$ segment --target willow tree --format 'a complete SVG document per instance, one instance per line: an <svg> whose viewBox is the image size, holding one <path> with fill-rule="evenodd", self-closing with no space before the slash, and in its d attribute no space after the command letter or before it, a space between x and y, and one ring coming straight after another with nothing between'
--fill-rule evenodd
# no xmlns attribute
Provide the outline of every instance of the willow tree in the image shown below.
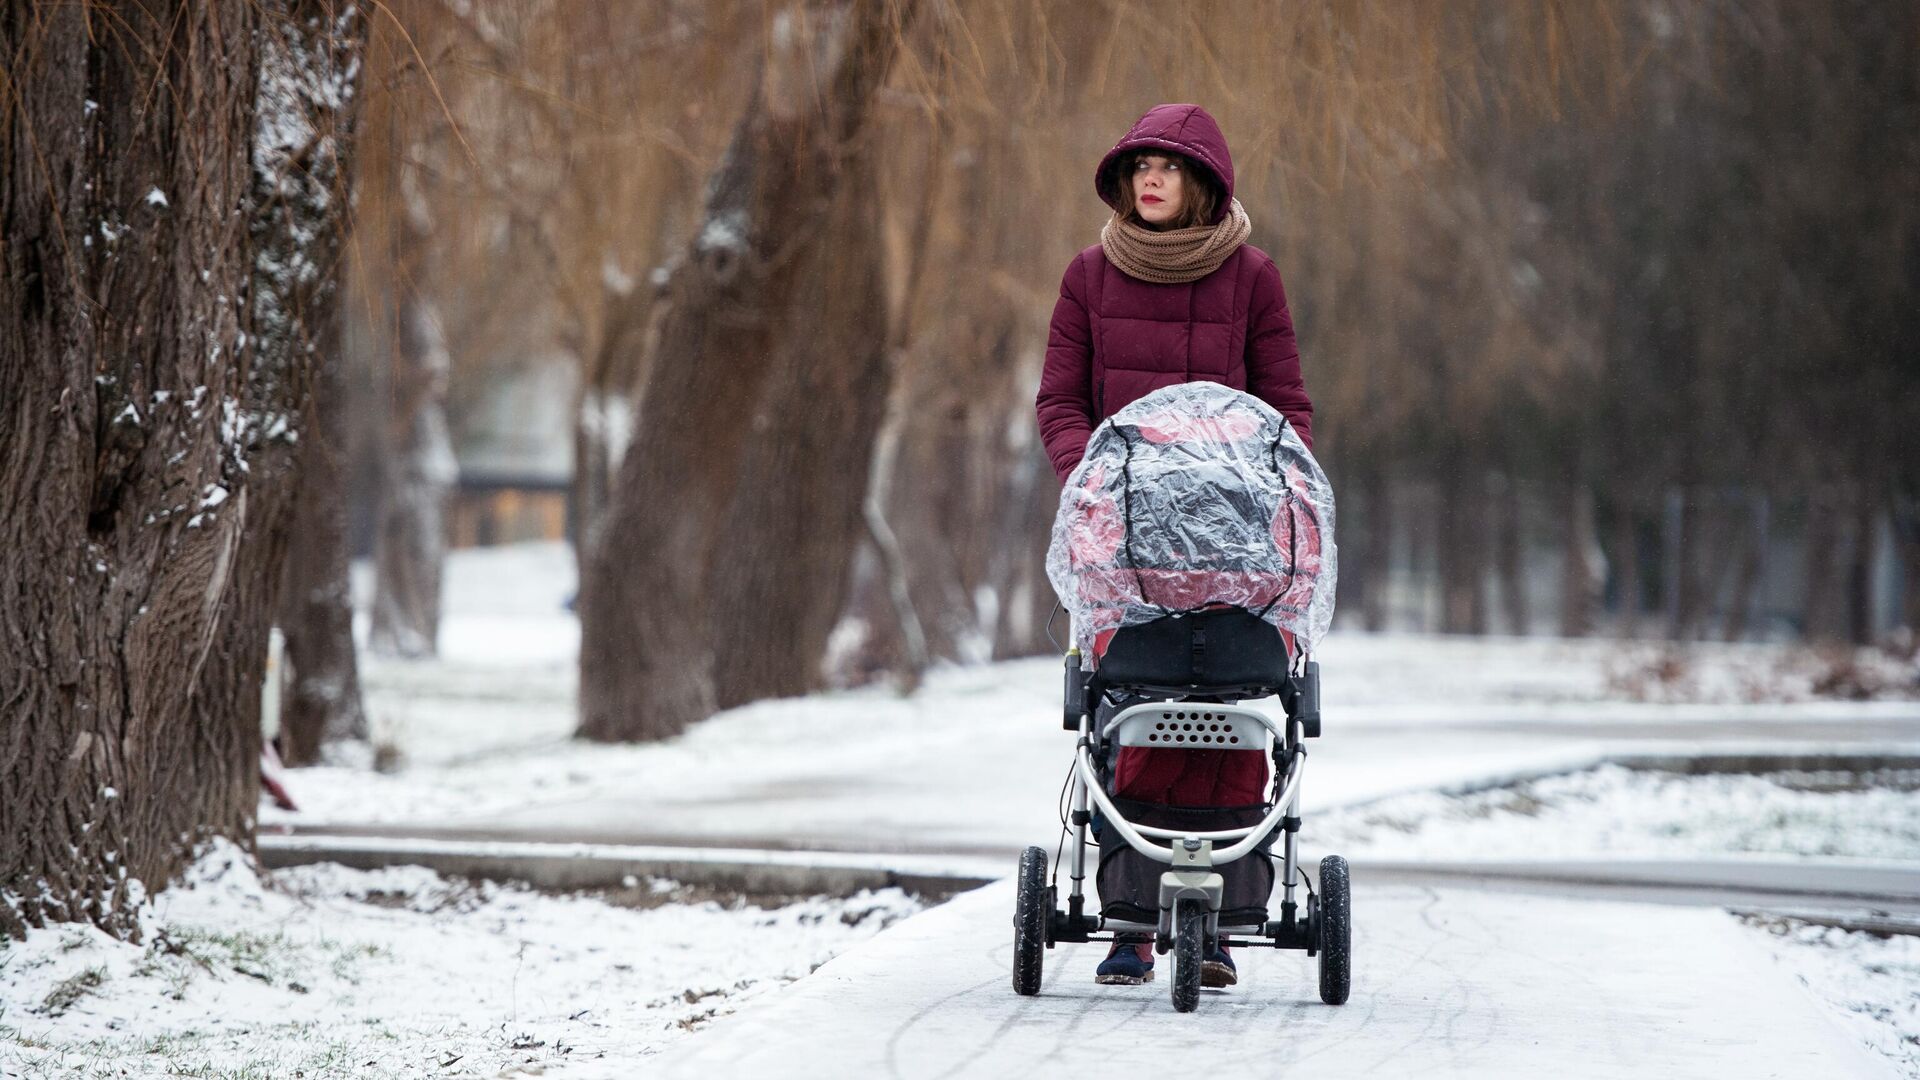
<svg viewBox="0 0 1920 1080"><path fill-rule="evenodd" d="M747 104L710 186L703 223L672 273L630 447L582 572L581 735L614 741L671 735L726 703L809 686L838 608L853 539L859 530L871 439L886 398L886 303L877 230L872 226L873 149L863 129L917 6L914 0L857 0L851 3L795 5L775 13Z"/></svg>
<svg viewBox="0 0 1920 1080"><path fill-rule="evenodd" d="M292 139L317 95L337 104L352 94L352 44L339 52L321 41L345 32L334 4L234 4L212 0L74 5L13 1L0 11L0 47L10 64L0 90L3 254L0 345L0 553L0 789L0 933L51 922L87 921L131 937L138 899L169 881L206 835L250 839L259 754L259 683L286 499L274 486L298 420L313 353L293 346L297 321L318 315L306 240L336 228L343 202L313 203L277 180L299 154L303 170L334 151L321 139Z"/></svg>
<svg viewBox="0 0 1920 1080"><path fill-rule="evenodd" d="M664 736L726 704L817 687L826 629L849 601L847 564L876 516L900 527L872 530L889 566L881 617L910 600L902 621L935 628L924 638L954 652L967 640L1030 646L1046 596L1034 564L1054 493L1009 428L1031 424L1029 388L1061 266L1096 235L1103 212L1090 197L1087 170L1137 115L1158 100L1204 100L1233 135L1243 200L1270 208L1313 186L1408 169L1444 155L1456 112L1553 99L1564 66L1608 50L1605 5L1451 5L1417 9L1363 0L1258 13L1228 2L1109 10L978 0L939 7L902 46L875 40L899 75L881 94L887 64L849 67L864 34L884 35L882 4L809 5L770 32L758 89L711 184L708 211L671 282L630 449L601 535L592 540L583 579L582 734L598 739ZM1269 248L1328 237L1273 212L1255 221ZM825 27L808 41L850 43L810 69L796 65L795 25ZM854 214L835 201L865 191L863 153L883 162L876 206ZM924 153L928 111L951 133L939 157ZM895 383L891 354L906 385L891 423L877 407ZM1495 62L1482 31L1496 23L1512 63ZM931 183L942 185L929 228L916 211ZM905 317L924 339L889 340L885 330ZM854 515L848 501L864 497L880 514ZM955 492L956 458L974 481ZM812 137L841 128L851 145ZM873 475L884 488L856 492ZM876 93L886 108L867 120Z"/></svg>

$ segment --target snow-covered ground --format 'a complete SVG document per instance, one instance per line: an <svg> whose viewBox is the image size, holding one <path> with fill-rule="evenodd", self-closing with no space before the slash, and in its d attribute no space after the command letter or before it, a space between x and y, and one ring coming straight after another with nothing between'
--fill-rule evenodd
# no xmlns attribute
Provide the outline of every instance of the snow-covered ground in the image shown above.
<svg viewBox="0 0 1920 1080"><path fill-rule="evenodd" d="M1831 771L1692 775L1609 766L1459 795L1428 792L1404 795L1322 815L1313 823L1315 840L1345 854L1407 858L1525 857L1664 856L1748 854L1826 856L1910 860L1920 867L1920 769L1885 769L1859 773Z"/></svg>
<svg viewBox="0 0 1920 1080"><path fill-rule="evenodd" d="M1776 961L1830 1009L1830 1013L1862 1042L1891 1061L1906 1078L1920 1077L1920 937L1908 935L1883 936L1782 920L1748 919L1764 937Z"/></svg>
<svg viewBox="0 0 1920 1080"><path fill-rule="evenodd" d="M771 908L729 908L637 881L627 905L442 880L422 870L352 871L324 865L276 872L269 885L219 851L182 887L159 894L145 946L120 945L88 930L50 930L0 953L0 1066L54 1075L150 1075L172 1066L234 1076L461 1075L548 1068L604 1053L592 1075L623 1076L720 1008L751 1014L787 995L768 993L916 906L897 892ZM476 831L631 843L683 839L890 851L999 853L1056 836L1055 799L1072 744L1057 720L1058 665L1050 659L939 669L909 698L871 687L736 708L664 743L619 748L573 742L578 624L562 604L572 588L572 555L559 544L458 552L449 563L440 659L415 663L362 658L375 737L395 766L382 774L351 761L289 774L299 812L262 809L262 830L379 825L391 831ZM1920 824L1913 778L1891 774L1858 790L1819 794L1762 777L1686 778L1604 769L1459 797L1431 790L1508 773L1538 776L1626 748L1920 749L1920 708L1909 700L1830 701L1812 695L1821 674L1792 651L1763 645L1701 647L1680 663L1655 648L1608 643L1335 634L1322 650L1328 736L1314 744L1306 789L1308 849L1425 857L1444 834L1448 856L1503 852L1617 854L1837 853L1916 861ZM1732 928L1732 938L1758 943L1911 1076L1920 976L1910 945L1817 931ZM1416 892L1396 892L1375 918L1435 919ZM1570 961L1549 933L1523 944L1547 971ZM1499 929L1458 898L1456 912L1492 943ZM1508 1003L1480 1001L1461 1015L1493 1023ZM1546 906L1597 928L1610 923L1569 903ZM923 980L931 990L957 975L934 958ZM1393 926L1411 958L1434 944ZM1001 915L981 950L1005 950ZM1257 1008L1235 1023L1267 1030Z"/></svg>
<svg viewBox="0 0 1920 1080"><path fill-rule="evenodd" d="M221 1076L248 1077L493 1076L510 1069L532 1074L564 1061L596 1061L612 1075L637 1075L648 1057L711 1019L800 977L921 905L897 889L765 907L705 899L670 882L638 880L615 898L551 896L512 887L444 879L418 867L362 872L325 864L280 870L264 881L236 848L219 844L202 857L183 882L158 894L146 916L143 946L119 942L90 927L47 928L0 949L0 1075L95 1077Z"/></svg>

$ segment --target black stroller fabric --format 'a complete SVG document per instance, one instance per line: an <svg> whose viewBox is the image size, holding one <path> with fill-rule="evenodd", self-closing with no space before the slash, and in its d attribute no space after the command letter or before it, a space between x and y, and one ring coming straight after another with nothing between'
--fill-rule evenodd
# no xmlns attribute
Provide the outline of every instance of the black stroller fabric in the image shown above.
<svg viewBox="0 0 1920 1080"><path fill-rule="evenodd" d="M1256 615L1238 607L1162 618L1118 630L1099 664L1098 673L1104 683L1117 686L1208 687L1279 687L1287 678L1288 653L1278 630Z"/></svg>
<svg viewBox="0 0 1920 1080"><path fill-rule="evenodd" d="M1168 865L1136 852L1111 825L1100 830L1097 887L1105 919L1152 923L1158 920L1160 880ZM1214 867L1224 878L1220 926L1250 926L1267 922L1267 907L1275 882L1275 870L1267 854L1272 838L1267 843L1236 862ZM1115 798L1114 805L1135 825L1205 832L1258 825L1268 811L1264 806L1221 808L1182 808Z"/></svg>

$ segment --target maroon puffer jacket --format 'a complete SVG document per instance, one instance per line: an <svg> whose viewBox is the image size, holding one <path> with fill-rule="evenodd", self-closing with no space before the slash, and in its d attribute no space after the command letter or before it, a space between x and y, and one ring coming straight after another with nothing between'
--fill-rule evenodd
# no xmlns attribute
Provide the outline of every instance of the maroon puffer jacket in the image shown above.
<svg viewBox="0 0 1920 1080"><path fill-rule="evenodd" d="M1133 401L1162 386L1197 380L1215 381L1250 392L1283 414L1310 448L1312 407L1304 388L1297 346L1282 282L1272 258L1255 246L1243 243L1215 272L1188 284L1154 284L1129 277L1112 265L1098 243L1082 251L1066 269L1052 320L1036 411L1051 465L1063 482L1080 460L1095 425ZM1165 104L1148 111L1100 162L1094 184L1102 199L1114 206L1120 191L1116 157L1131 149L1154 148L1178 152L1214 174L1225 196L1214 220L1224 219L1234 188L1233 170L1226 142L1214 118L1195 104Z"/></svg>

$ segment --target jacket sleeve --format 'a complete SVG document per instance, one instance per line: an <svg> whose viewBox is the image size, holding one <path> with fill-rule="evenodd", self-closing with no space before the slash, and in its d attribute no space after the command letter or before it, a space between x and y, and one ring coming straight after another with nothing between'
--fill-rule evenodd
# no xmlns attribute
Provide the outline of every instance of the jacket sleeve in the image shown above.
<svg viewBox="0 0 1920 1080"><path fill-rule="evenodd" d="M1311 427L1313 407L1305 389L1297 343L1284 289L1275 264L1269 260L1260 270L1251 296L1246 358L1249 391L1286 417L1309 450L1313 443Z"/></svg>
<svg viewBox="0 0 1920 1080"><path fill-rule="evenodd" d="M1092 392L1092 346L1089 317L1084 301L1085 261L1075 258L1063 276L1060 295L1052 315L1041 382L1036 402L1040 432L1051 464L1062 484L1081 460L1096 423Z"/></svg>

